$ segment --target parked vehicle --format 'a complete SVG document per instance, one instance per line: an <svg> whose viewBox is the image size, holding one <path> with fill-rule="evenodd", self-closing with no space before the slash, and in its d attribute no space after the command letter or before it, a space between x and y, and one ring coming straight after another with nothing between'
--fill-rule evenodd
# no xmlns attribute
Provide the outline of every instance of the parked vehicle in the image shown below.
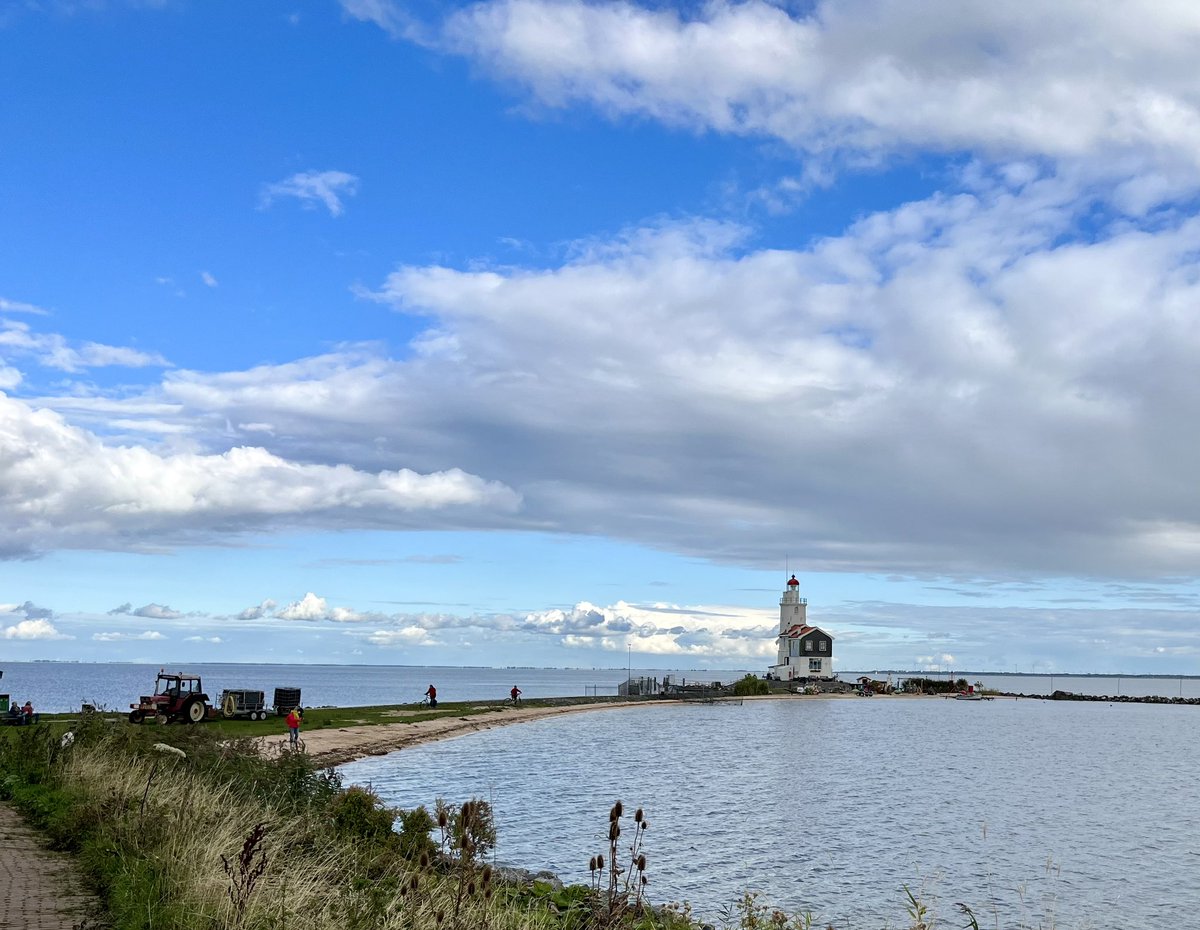
<svg viewBox="0 0 1200 930"><path fill-rule="evenodd" d="M199 723L209 715L209 699L203 688L201 676L169 673L160 670L156 680L153 694L140 696L138 704L131 704L129 719L131 723L140 723L151 717L161 723L176 722Z"/></svg>
<svg viewBox="0 0 1200 930"><path fill-rule="evenodd" d="M264 691L246 690L227 690L221 692L220 703L221 714L227 719L242 718L253 720L265 720L268 715L265 702L265 695Z"/></svg>
<svg viewBox="0 0 1200 930"><path fill-rule="evenodd" d="M274 691L274 710L277 716L284 716L294 708L301 706L301 689L297 687L276 687Z"/></svg>

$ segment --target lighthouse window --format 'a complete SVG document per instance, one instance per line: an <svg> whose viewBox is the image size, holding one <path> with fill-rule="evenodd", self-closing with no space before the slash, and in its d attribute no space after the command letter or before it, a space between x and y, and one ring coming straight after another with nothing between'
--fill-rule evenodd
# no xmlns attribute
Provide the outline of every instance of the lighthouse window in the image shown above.
<svg viewBox="0 0 1200 930"><path fill-rule="evenodd" d="M809 660L809 672L822 672L822 660L818 658Z"/></svg>
<svg viewBox="0 0 1200 930"><path fill-rule="evenodd" d="M821 640L819 646L819 651L824 652L828 651L828 640Z"/></svg>
<svg viewBox="0 0 1200 930"><path fill-rule="evenodd" d="M813 640L805 640L805 650L810 652L813 651Z"/></svg>

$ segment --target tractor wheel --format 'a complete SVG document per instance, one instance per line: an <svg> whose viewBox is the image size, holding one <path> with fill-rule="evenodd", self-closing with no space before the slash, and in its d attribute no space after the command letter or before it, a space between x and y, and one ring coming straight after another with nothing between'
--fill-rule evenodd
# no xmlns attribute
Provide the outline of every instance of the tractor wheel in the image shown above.
<svg viewBox="0 0 1200 930"><path fill-rule="evenodd" d="M234 718L236 711L236 700L232 694L227 694L222 704L222 713L225 718Z"/></svg>
<svg viewBox="0 0 1200 930"><path fill-rule="evenodd" d="M128 719L131 724L139 724L143 722L145 716L139 711L130 711Z"/></svg>
<svg viewBox="0 0 1200 930"><path fill-rule="evenodd" d="M207 707L204 701L200 700L195 700L187 705L185 711L187 719L189 723L199 723L205 719Z"/></svg>

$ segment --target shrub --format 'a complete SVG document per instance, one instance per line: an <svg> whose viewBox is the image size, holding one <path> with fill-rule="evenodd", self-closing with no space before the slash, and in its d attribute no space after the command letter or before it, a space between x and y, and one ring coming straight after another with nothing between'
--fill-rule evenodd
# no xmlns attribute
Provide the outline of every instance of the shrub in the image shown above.
<svg viewBox="0 0 1200 930"><path fill-rule="evenodd" d="M760 679L752 674L748 674L733 684L733 693L738 696L744 696L765 695L770 693L770 688L766 681Z"/></svg>

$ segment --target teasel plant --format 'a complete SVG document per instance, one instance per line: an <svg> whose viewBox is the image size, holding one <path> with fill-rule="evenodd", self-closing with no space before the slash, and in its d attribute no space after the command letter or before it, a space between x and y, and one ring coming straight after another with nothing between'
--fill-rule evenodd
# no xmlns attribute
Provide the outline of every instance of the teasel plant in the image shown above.
<svg viewBox="0 0 1200 930"><path fill-rule="evenodd" d="M620 841L622 834L621 819L625 813L623 803L618 799L609 812L608 847L607 861L603 853L591 857L589 864L593 893L600 894L603 885L605 910L610 919L615 919L628 910L640 910L644 901L646 888L649 882L646 872L647 861L643 846L648 823L641 808L637 809L634 816L633 838L628 847L628 866L621 867ZM606 880L605 873L606 865L608 870Z"/></svg>

